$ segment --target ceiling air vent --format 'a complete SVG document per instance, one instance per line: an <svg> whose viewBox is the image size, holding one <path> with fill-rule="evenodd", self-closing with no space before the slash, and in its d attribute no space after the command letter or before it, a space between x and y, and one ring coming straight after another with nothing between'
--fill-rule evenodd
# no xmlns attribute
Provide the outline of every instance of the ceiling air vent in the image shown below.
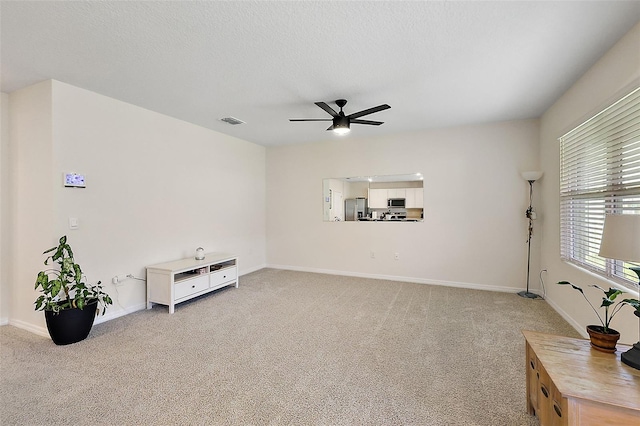
<svg viewBox="0 0 640 426"><path fill-rule="evenodd" d="M222 121L232 125L235 125L244 124L245 122L234 117L223 117L225 118L220 118L220 121Z"/></svg>

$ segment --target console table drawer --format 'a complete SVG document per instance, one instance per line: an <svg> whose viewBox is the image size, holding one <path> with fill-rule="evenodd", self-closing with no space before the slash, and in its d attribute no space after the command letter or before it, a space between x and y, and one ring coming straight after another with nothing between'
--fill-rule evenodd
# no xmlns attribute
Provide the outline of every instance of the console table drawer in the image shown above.
<svg viewBox="0 0 640 426"><path fill-rule="evenodd" d="M183 298L195 293L205 290L209 287L209 275L205 274L204 275L189 279L181 281L175 284L174 292L174 296L176 300Z"/></svg>
<svg viewBox="0 0 640 426"><path fill-rule="evenodd" d="M226 283L237 278L237 267L230 267L214 272L210 273L210 286L213 287Z"/></svg>

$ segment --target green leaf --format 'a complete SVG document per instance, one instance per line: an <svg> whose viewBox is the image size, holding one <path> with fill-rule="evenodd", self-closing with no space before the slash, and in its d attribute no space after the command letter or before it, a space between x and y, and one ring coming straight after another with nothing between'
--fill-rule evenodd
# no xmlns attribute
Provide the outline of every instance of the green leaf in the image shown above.
<svg viewBox="0 0 640 426"><path fill-rule="evenodd" d="M59 258L63 257L63 251L61 246L59 246L56 251L55 254L52 255L51 258L53 261L57 261Z"/></svg>
<svg viewBox="0 0 640 426"><path fill-rule="evenodd" d="M73 266L74 270L75 280L76 284L81 284L82 274L81 268L80 265L74 263Z"/></svg>
<svg viewBox="0 0 640 426"><path fill-rule="evenodd" d="M57 280L52 281L51 285L50 292L53 297L57 296L60 292L62 287L62 283L59 279L55 279Z"/></svg>
<svg viewBox="0 0 640 426"><path fill-rule="evenodd" d="M69 258L64 258L62 262L62 269L63 273L68 274L73 271L73 263L71 259Z"/></svg>
<svg viewBox="0 0 640 426"><path fill-rule="evenodd" d="M625 302L635 308L635 310L640 311L640 301L636 299L624 299L623 302Z"/></svg>
<svg viewBox="0 0 640 426"><path fill-rule="evenodd" d="M57 247L53 247L43 252L43 254L46 254L51 252L57 249Z"/></svg>
<svg viewBox="0 0 640 426"><path fill-rule="evenodd" d="M579 291L584 294L583 289L567 281L561 281L556 284L565 285L569 285L576 290Z"/></svg>
<svg viewBox="0 0 640 426"><path fill-rule="evenodd" d="M609 288L609 290L605 292L605 294L609 300L615 300L616 297L621 294L624 293L623 291L619 289Z"/></svg>
<svg viewBox="0 0 640 426"><path fill-rule="evenodd" d="M603 297L601 307L606 307L611 306L614 302L611 300L605 297Z"/></svg>
<svg viewBox="0 0 640 426"><path fill-rule="evenodd" d="M42 295L33 303L36 305L35 310L40 310L42 306L46 296Z"/></svg>
<svg viewBox="0 0 640 426"><path fill-rule="evenodd" d="M40 271L38 274L35 284L35 289L36 289L40 286L44 289L45 289L48 283L48 277L44 271Z"/></svg>

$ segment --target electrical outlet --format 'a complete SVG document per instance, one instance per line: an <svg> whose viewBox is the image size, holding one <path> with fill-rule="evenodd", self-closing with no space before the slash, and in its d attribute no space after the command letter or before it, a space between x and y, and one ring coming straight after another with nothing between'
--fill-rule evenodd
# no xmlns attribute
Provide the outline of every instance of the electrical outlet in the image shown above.
<svg viewBox="0 0 640 426"><path fill-rule="evenodd" d="M394 259L397 260L401 259L400 258L400 257L399 253L395 253L394 255Z"/></svg>
<svg viewBox="0 0 640 426"><path fill-rule="evenodd" d="M372 251L370 253L370 258L374 259L375 257L375 253L376 252Z"/></svg>

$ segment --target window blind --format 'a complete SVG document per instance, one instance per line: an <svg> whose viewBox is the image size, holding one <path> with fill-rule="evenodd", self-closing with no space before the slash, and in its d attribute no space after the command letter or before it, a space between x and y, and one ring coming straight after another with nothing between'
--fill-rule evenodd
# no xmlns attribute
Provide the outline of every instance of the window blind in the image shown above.
<svg viewBox="0 0 640 426"><path fill-rule="evenodd" d="M631 288L635 287L637 275L628 269L631 263L602 258L598 256L605 214L640 214L640 87L630 93L560 138L560 201L561 257L565 260L579 265L616 281Z"/></svg>

